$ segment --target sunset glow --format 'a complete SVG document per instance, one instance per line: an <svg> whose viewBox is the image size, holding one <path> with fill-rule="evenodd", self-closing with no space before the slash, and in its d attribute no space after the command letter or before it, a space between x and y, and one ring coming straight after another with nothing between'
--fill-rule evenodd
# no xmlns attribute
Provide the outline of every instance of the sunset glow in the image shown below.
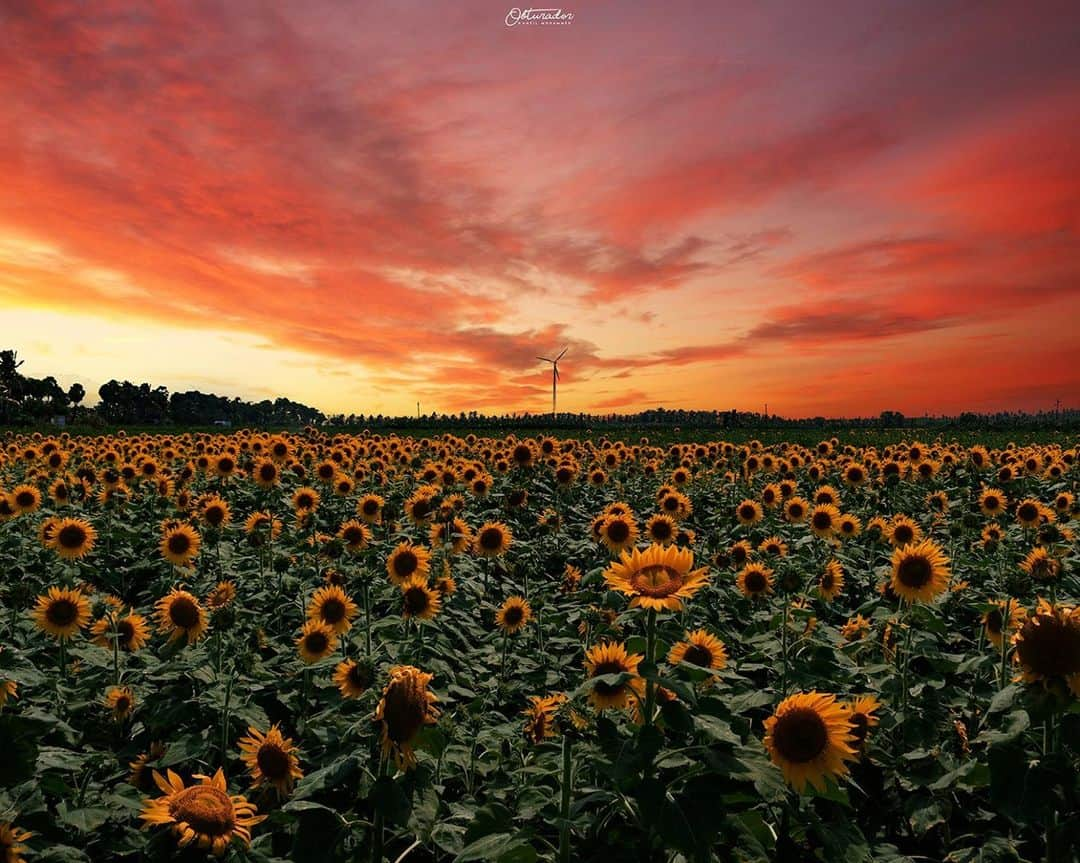
<svg viewBox="0 0 1080 863"><path fill-rule="evenodd" d="M110 377L258 399L282 395L334 413L486 412L550 410L550 369L535 357L569 347L561 369L559 410L600 412L666 408L769 410L790 416L1040 409L1080 403L1080 20L1067 4L906 4L587 3L565 25L506 27L507 6L494 3L195 3L5 3L0 11L0 318L3 344L26 358L24 373L82 382L91 395Z"/></svg>

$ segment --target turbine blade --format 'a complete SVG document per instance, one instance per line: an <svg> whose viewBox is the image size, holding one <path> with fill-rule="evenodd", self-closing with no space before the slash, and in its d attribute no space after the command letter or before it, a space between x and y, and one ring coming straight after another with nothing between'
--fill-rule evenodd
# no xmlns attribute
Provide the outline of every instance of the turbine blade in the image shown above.
<svg viewBox="0 0 1080 863"><path fill-rule="evenodd" d="M556 358L556 361L562 358L568 350L568 346L561 351Z"/></svg>
<svg viewBox="0 0 1080 863"><path fill-rule="evenodd" d="M537 356L537 360L538 359L549 362L555 362L549 358Z"/></svg>

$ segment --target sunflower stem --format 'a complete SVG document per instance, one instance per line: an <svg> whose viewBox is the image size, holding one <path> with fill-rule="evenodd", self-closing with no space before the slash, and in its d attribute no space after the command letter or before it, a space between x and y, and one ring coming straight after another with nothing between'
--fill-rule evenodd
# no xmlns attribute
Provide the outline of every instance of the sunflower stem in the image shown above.
<svg viewBox="0 0 1080 863"><path fill-rule="evenodd" d="M657 613L655 609L649 608L647 619L647 661L651 667L654 663L656 643L656 625ZM650 678L646 682L646 695L644 711L644 723L652 726L656 694L654 680Z"/></svg>
<svg viewBox="0 0 1080 863"><path fill-rule="evenodd" d="M372 654L371 625L370 600L369 593L369 583L366 577L361 580L362 598L364 610L364 623L366 656L370 659Z"/></svg>
<svg viewBox="0 0 1080 863"><path fill-rule="evenodd" d="M572 745L570 737L564 732L562 742L562 766L559 832L559 850L558 857L559 863L567 863L571 860L570 851L570 826L569 817L572 789Z"/></svg>
<svg viewBox="0 0 1080 863"><path fill-rule="evenodd" d="M383 833L384 815L380 803L376 801L373 829L373 839L371 859L372 863L383 863ZM377 784L386 774L385 768L388 758L380 754L377 778Z"/></svg>

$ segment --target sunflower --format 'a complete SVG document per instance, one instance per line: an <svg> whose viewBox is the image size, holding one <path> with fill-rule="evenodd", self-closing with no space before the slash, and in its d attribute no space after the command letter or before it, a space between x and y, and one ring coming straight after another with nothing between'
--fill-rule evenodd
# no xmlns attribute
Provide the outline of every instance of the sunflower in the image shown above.
<svg viewBox="0 0 1080 863"><path fill-rule="evenodd" d="M644 657L639 654L628 654L624 644L608 642L595 645L588 650L584 662L584 666L589 680L608 674L627 674L634 675L628 680L617 683L595 682L589 693L589 700L598 711L611 708L623 709L629 706L635 698L640 698L644 690L644 683L636 674L638 666Z"/></svg>
<svg viewBox="0 0 1080 863"><path fill-rule="evenodd" d="M429 587L427 575L416 574L411 576L401 584L402 602L402 613L405 618L432 619L441 611L441 596L439 592Z"/></svg>
<svg viewBox="0 0 1080 863"><path fill-rule="evenodd" d="M433 548L448 545L451 554L461 554L472 544L473 540L472 530L463 518L455 517L445 523L438 523L432 524L429 534L430 542Z"/></svg>
<svg viewBox="0 0 1080 863"><path fill-rule="evenodd" d="M439 698L427 688L434 676L411 666L395 666L390 669L390 678L384 689L373 719L381 724L382 752L386 755L393 755L395 762L400 769L409 770L417 764L412 744L424 726L435 722L440 714L435 704Z"/></svg>
<svg viewBox="0 0 1080 863"><path fill-rule="evenodd" d="M513 541L512 533L506 525L500 522L487 522L476 532L473 544L473 548L476 553L484 557L494 557L505 553Z"/></svg>
<svg viewBox="0 0 1080 863"><path fill-rule="evenodd" d="M228 525L231 520L231 512L228 503L219 496L215 495L208 498L203 502L201 516L209 527L219 529Z"/></svg>
<svg viewBox="0 0 1080 863"><path fill-rule="evenodd" d="M17 699L18 683L13 680L0 679L0 708L4 707L9 699Z"/></svg>
<svg viewBox="0 0 1080 863"><path fill-rule="evenodd" d="M838 525L841 515L839 509L832 503L819 503L813 507L809 517L810 530L817 536L823 538L831 537L838 529Z"/></svg>
<svg viewBox="0 0 1080 863"><path fill-rule="evenodd" d="M983 514L989 517L996 517L1004 514L1008 501L1004 492L996 488L987 488L982 491L979 498L979 507Z"/></svg>
<svg viewBox="0 0 1080 863"><path fill-rule="evenodd" d="M1004 532L1001 526L996 523L991 523L984 526L981 532L981 539L984 547L989 547L993 546L1002 540L1004 536Z"/></svg>
<svg viewBox="0 0 1080 863"><path fill-rule="evenodd" d="M751 499L747 498L737 505L735 512L736 518L741 525L750 526L758 523L763 517L763 510L761 504Z"/></svg>
<svg viewBox="0 0 1080 863"><path fill-rule="evenodd" d="M681 492L672 490L660 498L659 505L661 512L670 516L676 521L680 521L689 517L693 510L692 504L689 498Z"/></svg>
<svg viewBox="0 0 1080 863"><path fill-rule="evenodd" d="M425 525L429 522L435 510L434 500L439 491L436 486L426 485L415 490L403 506L407 516L414 524Z"/></svg>
<svg viewBox="0 0 1080 863"><path fill-rule="evenodd" d="M988 640L999 650L1003 647L1005 637L1016 630L1022 625L1027 613L1021 604L1016 599L996 600L992 607L984 613L982 620Z"/></svg>
<svg viewBox="0 0 1080 863"><path fill-rule="evenodd" d="M107 691L104 701L105 707L111 711L115 721L122 722L128 718L134 709L136 701L133 691L128 687L113 686Z"/></svg>
<svg viewBox="0 0 1080 863"><path fill-rule="evenodd" d="M793 496L786 501L784 505L784 516L786 520L792 523L801 523L805 521L810 509L809 504L802 497Z"/></svg>
<svg viewBox="0 0 1080 863"><path fill-rule="evenodd" d="M844 571L839 561L834 558L829 560L824 571L819 578L817 587L819 595L824 599L831 602L837 598L843 590L844 582Z"/></svg>
<svg viewBox="0 0 1080 863"><path fill-rule="evenodd" d="M32 614L35 624L39 629L60 640L70 639L89 623L91 615L89 603L81 591L66 588L50 587L45 595L39 596Z"/></svg>
<svg viewBox="0 0 1080 863"><path fill-rule="evenodd" d="M852 514L842 514L838 524L838 532L841 537L846 538L852 538L859 535L862 529L862 524L860 519L856 516Z"/></svg>
<svg viewBox="0 0 1080 863"><path fill-rule="evenodd" d="M314 620L318 620L327 625L338 635L345 633L351 628L352 619L359 609L339 585L327 585L317 589L314 593L307 609L307 617Z"/></svg>
<svg viewBox="0 0 1080 863"><path fill-rule="evenodd" d="M745 596L752 599L762 598L772 593L773 575L773 570L759 563L749 563L737 574L736 583L741 593Z"/></svg>
<svg viewBox="0 0 1080 863"><path fill-rule="evenodd" d="M104 617L95 622L91 628L92 642L99 646L111 649L115 640L119 648L128 652L134 652L145 646L149 640L149 628L144 617L134 612L129 612L127 616L114 618Z"/></svg>
<svg viewBox="0 0 1080 863"><path fill-rule="evenodd" d="M297 489L292 495L291 500L294 511L299 515L305 515L314 512L318 507L320 500L319 492L309 486L305 486Z"/></svg>
<svg viewBox="0 0 1080 863"><path fill-rule="evenodd" d="M651 542L662 545L667 545L674 542L678 529L675 521L671 516L664 514L655 514L646 521L645 530L646 535Z"/></svg>
<svg viewBox="0 0 1080 863"><path fill-rule="evenodd" d="M532 617L532 610L530 604L521 596L509 596L496 613L495 621L497 626L507 635L512 635L521 631L530 621Z"/></svg>
<svg viewBox="0 0 1080 863"><path fill-rule="evenodd" d="M284 737L281 733L278 724L273 724L265 734L252 726L248 730L248 736L240 738L238 743L242 759L246 765L251 778L253 788L265 785L272 786L281 797L287 796L291 791L295 780L303 777L303 773L300 769L295 747L291 738Z"/></svg>
<svg viewBox="0 0 1080 863"><path fill-rule="evenodd" d="M333 676L333 682L338 688L343 698L350 699L356 699L363 695L370 687L373 681L373 670L369 663L360 663L351 659L346 659L336 666Z"/></svg>
<svg viewBox="0 0 1080 863"><path fill-rule="evenodd" d="M1026 555L1024 559L1019 565L1020 569L1026 573L1033 579L1040 582L1048 582L1056 580L1060 576L1062 569L1062 563L1041 546L1035 548Z"/></svg>
<svg viewBox="0 0 1080 863"><path fill-rule="evenodd" d="M217 583L214 589L210 591L206 598L207 607L213 612L222 611L232 604L237 595L237 588L235 582L228 580L224 580Z"/></svg>
<svg viewBox="0 0 1080 863"><path fill-rule="evenodd" d="M911 518L903 514L897 514L890 521L887 528L887 537L890 544L897 548L918 542L922 537L922 531L919 525Z"/></svg>
<svg viewBox="0 0 1080 863"><path fill-rule="evenodd" d="M1063 682L1075 695L1080 696L1080 608L1052 604L1040 598L1035 614L1030 615L1012 639L1015 648L1014 660L1020 667L1022 681L1029 683L1042 683L1045 687Z"/></svg>
<svg viewBox="0 0 1080 863"><path fill-rule="evenodd" d="M891 588L898 597L909 602L922 601L930 601L947 588L950 577L949 561L938 545L931 540L924 540L917 543L895 548L891 559L892 567Z"/></svg>
<svg viewBox="0 0 1080 863"><path fill-rule="evenodd" d="M691 550L653 544L643 552L637 549L622 552L619 559L611 564L604 574L607 587L632 597L630 606L656 610L682 610L682 600L691 598L708 580L707 568L693 569L694 556Z"/></svg>
<svg viewBox="0 0 1080 863"><path fill-rule="evenodd" d="M0 859L5 863L26 863L26 859L20 855L27 849L21 844L32 837L33 833L17 828L9 822L0 822Z"/></svg>
<svg viewBox="0 0 1080 863"><path fill-rule="evenodd" d="M155 770L153 779L164 795L155 799L145 799L140 817L145 822L144 827L152 825L171 825L181 848L194 844L200 849L209 850L216 856L221 857L235 839L246 847L250 844L250 829L267 818L256 814L256 807L240 795L230 796L223 772L220 768L213 777L195 774L200 783L185 788L183 780L171 770L167 770L165 778Z"/></svg>
<svg viewBox="0 0 1080 863"><path fill-rule="evenodd" d="M1040 502L1032 498L1028 498L1017 504L1015 515L1017 521L1023 528L1033 528L1038 526L1045 514L1045 508Z"/></svg>
<svg viewBox="0 0 1080 863"><path fill-rule="evenodd" d="M17 514L29 514L34 512L41 506L42 498L41 492L36 486L26 484L15 487L11 493L11 499Z"/></svg>
<svg viewBox="0 0 1080 863"><path fill-rule="evenodd" d="M418 575L426 578L430 570L430 552L422 546L415 546L410 542L405 541L400 543L388 557L386 567L391 582L399 587L411 576Z"/></svg>
<svg viewBox="0 0 1080 863"><path fill-rule="evenodd" d="M334 650L335 631L329 624L317 619L309 619L304 623L300 637L295 641L300 655L303 661L308 664L316 662L330 655Z"/></svg>
<svg viewBox="0 0 1080 863"><path fill-rule="evenodd" d="M186 637L186 643L190 645L198 641L208 628L205 611L195 596L185 590L173 589L170 593L158 600L155 606L159 631L170 635L170 642Z"/></svg>
<svg viewBox="0 0 1080 863"><path fill-rule="evenodd" d="M251 475L255 482L259 487L267 490L272 488L280 482L281 475L278 465L272 460L265 459L257 462L252 469Z"/></svg>
<svg viewBox="0 0 1080 863"><path fill-rule="evenodd" d="M248 537L249 545L260 546L269 538L271 542L280 535L282 524L280 520L273 518L270 512L257 511L251 514L245 521L244 529Z"/></svg>
<svg viewBox="0 0 1080 863"><path fill-rule="evenodd" d="M188 566L200 550L201 538L198 532L188 524L179 524L165 531L160 544L161 553L166 560L177 566Z"/></svg>
<svg viewBox="0 0 1080 863"><path fill-rule="evenodd" d="M150 771L146 769L150 762L159 760L167 752L167 747L159 741L153 741L150 746L149 751L140 753L129 765L130 770L127 783L142 791L147 792L153 791L154 785Z"/></svg>
<svg viewBox="0 0 1080 863"><path fill-rule="evenodd" d="M633 547L638 535L638 528L632 514L612 514L605 517L600 526L599 534L601 542L614 554Z"/></svg>
<svg viewBox="0 0 1080 863"><path fill-rule="evenodd" d="M668 653L668 664L675 665L686 662L705 668L720 670L726 666L728 657L724 643L704 629L699 629L694 631L686 631L685 636L686 640L674 644Z"/></svg>
<svg viewBox="0 0 1080 863"><path fill-rule="evenodd" d="M788 553L788 545L778 536L774 535L768 537L759 544L758 550L765 554L775 557L785 557Z"/></svg>
<svg viewBox="0 0 1080 863"><path fill-rule="evenodd" d="M54 526L50 547L62 558L70 560L79 559L85 556L93 547L98 534L93 526L86 520L77 518L62 518Z"/></svg>
<svg viewBox="0 0 1080 863"><path fill-rule="evenodd" d="M866 636L869 632L871 627L869 620L864 617L860 614L856 614L854 617L845 622L841 630L841 635L844 640L849 642L859 640Z"/></svg>
<svg viewBox="0 0 1080 863"><path fill-rule="evenodd" d="M564 693L556 693L548 696L529 696L529 704L525 711L524 734L527 740L535 745L555 737L559 730L556 718L559 709L568 700Z"/></svg>
<svg viewBox="0 0 1080 863"><path fill-rule="evenodd" d="M879 720L875 712L882 706L875 696L860 696L849 702L842 703L841 707L846 711L851 727L851 732L854 739L851 745L857 751L863 751L871 728L879 724Z"/></svg>
<svg viewBox="0 0 1080 863"><path fill-rule="evenodd" d="M853 745L856 741L849 715L833 695L813 692L799 693L784 699L771 717L765 720L766 735L763 741L773 762L782 769L785 780L800 794L809 782L817 791L825 791L825 778L837 778L849 772L845 762L857 757Z"/></svg>

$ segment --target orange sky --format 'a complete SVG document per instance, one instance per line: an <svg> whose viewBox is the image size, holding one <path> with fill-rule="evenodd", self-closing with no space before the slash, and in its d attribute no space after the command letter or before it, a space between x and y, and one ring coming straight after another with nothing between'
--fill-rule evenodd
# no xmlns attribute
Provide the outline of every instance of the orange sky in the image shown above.
<svg viewBox="0 0 1080 863"><path fill-rule="evenodd" d="M425 411L550 410L550 371L534 357L570 347L561 368L559 409L604 412L656 407L768 409L789 416L1048 408L1080 405L1080 21L1072 3L582 3L568 26L505 26L507 3L205 2L84 4L17 0L0 6L0 347L18 348L27 373L82 381L91 392L111 377L254 398L284 395L332 412L413 413L418 399Z"/></svg>

